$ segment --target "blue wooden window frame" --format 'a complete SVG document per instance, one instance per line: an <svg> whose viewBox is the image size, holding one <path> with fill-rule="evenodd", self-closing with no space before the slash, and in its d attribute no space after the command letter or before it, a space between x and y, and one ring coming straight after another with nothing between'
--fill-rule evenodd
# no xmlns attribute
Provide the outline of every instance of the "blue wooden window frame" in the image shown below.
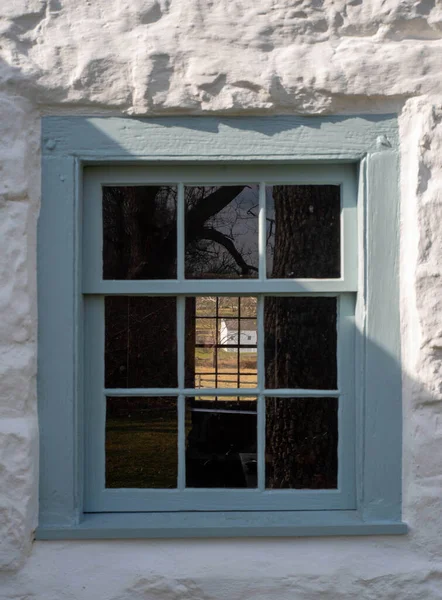
<svg viewBox="0 0 442 600"><path fill-rule="evenodd" d="M394 115L318 118L273 117L261 118L175 118L145 119L66 117L43 118L43 192L38 241L39 339L38 394L41 438L40 521L37 535L40 539L134 537L174 537L193 536L385 534L404 533L407 528L401 521L401 386L397 258L398 254L398 153L397 124ZM350 399L340 416L346 432L339 451L344 467L337 491L264 493L251 510L245 510L244 492L225 492L232 501L232 509L224 513L223 504L212 492L196 492L178 507L161 492L156 506L150 490L103 490L97 470L100 441L91 434L102 418L85 400L91 389L102 396L103 390L90 366L97 367L92 356L83 357L85 321L96 333L103 324L101 294L143 293L143 281L119 282L101 280L99 202L85 202L86 198L98 199L102 183L146 183L151 177L182 182L227 181L219 173L227 168L229 181L250 180L306 183L335 182L352 190L347 197L357 200L358 210L344 212L344 272L339 280L301 280L272 282L258 281L240 282L234 293L331 293L339 296L347 330L342 336L345 355L354 357L354 366L339 385ZM219 293L223 293L221 282L192 281L188 293ZM177 283L154 281L149 293L174 293ZM164 512L142 511L148 497L150 510L158 511L170 501ZM195 178L194 165L201 165L202 177ZM186 281L179 281L180 293L186 293Z"/></svg>

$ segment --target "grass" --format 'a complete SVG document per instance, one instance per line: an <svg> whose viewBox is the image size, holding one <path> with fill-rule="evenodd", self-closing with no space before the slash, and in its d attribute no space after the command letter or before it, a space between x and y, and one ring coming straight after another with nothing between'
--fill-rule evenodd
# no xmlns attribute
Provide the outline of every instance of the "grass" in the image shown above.
<svg viewBox="0 0 442 600"><path fill-rule="evenodd" d="M132 416L128 414L123 417L111 417L106 420L106 488L177 488L177 417L176 410L157 410L148 411L146 417L138 412Z"/></svg>
<svg viewBox="0 0 442 600"><path fill-rule="evenodd" d="M156 409L150 410L136 410L117 417L108 417L106 421L106 488L137 488L172 489L177 487L177 414L176 409ZM190 411L186 411L186 439L192 427ZM237 397L220 397L217 401L237 401ZM241 400L250 401L250 398L240 397ZM208 400L215 400L211 396Z"/></svg>

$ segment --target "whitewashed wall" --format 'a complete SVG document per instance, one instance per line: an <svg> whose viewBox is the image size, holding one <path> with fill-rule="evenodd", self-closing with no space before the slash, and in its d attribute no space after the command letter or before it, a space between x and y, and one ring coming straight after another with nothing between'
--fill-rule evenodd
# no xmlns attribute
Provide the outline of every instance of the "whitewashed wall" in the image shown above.
<svg viewBox="0 0 442 600"><path fill-rule="evenodd" d="M362 599L442 599L442 72L442 0L78 0L0 0L0 580L0 598L29 600L100 599L207 599L246 600L355 598ZM74 542L31 542L37 516L38 430L36 416L36 226L40 197L39 135L41 114L282 114L339 114L398 111L402 151L401 300L403 358L404 452L404 518L410 526L409 536L361 538Z"/></svg>

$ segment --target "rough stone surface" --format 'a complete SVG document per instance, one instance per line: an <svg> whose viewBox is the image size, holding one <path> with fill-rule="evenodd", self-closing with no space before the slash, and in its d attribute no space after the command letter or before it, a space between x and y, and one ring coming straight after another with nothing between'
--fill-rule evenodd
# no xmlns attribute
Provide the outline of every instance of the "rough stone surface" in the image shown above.
<svg viewBox="0 0 442 600"><path fill-rule="evenodd" d="M247 0L86 0L4 0L0 6L0 547L0 598L29 600L144 599L293 599L338 598L430 600L442 598L442 282L442 7L440 0ZM400 538L71 542L31 542L37 512L36 337L36 222L40 196L39 117L43 114L311 114L377 112L399 113L402 161L401 268L401 323L403 366L404 443L403 495L404 519L410 524L410 535Z"/></svg>
<svg viewBox="0 0 442 600"><path fill-rule="evenodd" d="M156 0L77 2L70 0L30 0L26 2L2 3L0 26L3 40L1 54L0 81L4 90L14 89L42 104L108 107L134 113L150 111L234 111L257 110L318 113L347 109L346 98L355 97L364 104L368 98L386 96L395 100L409 95L440 92L441 84L437 72L441 62L442 34L442 6L434 0L374 0L368 1L281 0L223 0L202 2L198 0Z"/></svg>
<svg viewBox="0 0 442 600"><path fill-rule="evenodd" d="M21 566L26 555L29 551L33 528L35 527L37 514L36 483L35 479L38 474L37 454L38 456L36 418L5 418L0 421L0 473L2 493L0 497L0 528L1 534L0 555L0 565L5 569L16 569Z"/></svg>

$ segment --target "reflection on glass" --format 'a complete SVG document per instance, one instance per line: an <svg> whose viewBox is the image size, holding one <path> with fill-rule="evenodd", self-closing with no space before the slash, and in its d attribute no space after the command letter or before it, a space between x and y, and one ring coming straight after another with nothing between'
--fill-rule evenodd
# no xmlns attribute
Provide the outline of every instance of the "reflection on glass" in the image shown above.
<svg viewBox="0 0 442 600"><path fill-rule="evenodd" d="M338 400L334 398L266 398L266 450L265 455L266 489L337 489L338 459Z"/></svg>
<svg viewBox="0 0 442 600"><path fill-rule="evenodd" d="M186 298L186 386L198 388L233 388L256 387L257 383L257 322L256 317L257 297L218 297Z"/></svg>
<svg viewBox="0 0 442 600"><path fill-rule="evenodd" d="M145 297L115 296L105 298L105 386L109 388L150 387L177 387L176 300L172 297Z"/></svg>
<svg viewBox="0 0 442 600"><path fill-rule="evenodd" d="M256 398L242 397L200 397L202 398L186 398L186 486L193 488L255 488L257 484L257 431Z"/></svg>
<svg viewBox="0 0 442 600"><path fill-rule="evenodd" d="M185 274L187 278L258 278L258 216L259 194L257 185L240 185L236 186L208 187L198 186L185 188L186 222L186 231Z"/></svg>
<svg viewBox="0 0 442 600"><path fill-rule="evenodd" d="M237 387L240 388L252 388L257 386L257 350L252 348L245 349L241 349L239 356L239 381Z"/></svg>
<svg viewBox="0 0 442 600"><path fill-rule="evenodd" d="M276 185L266 187L267 229L267 278L340 278L340 187L336 185Z"/></svg>
<svg viewBox="0 0 442 600"><path fill-rule="evenodd" d="M176 488L178 467L177 430L177 403L175 398L159 397L118 397L112 398L108 397L106 408L105 452L105 468L106 488Z"/></svg>
<svg viewBox="0 0 442 600"><path fill-rule="evenodd" d="M168 186L126 186L124 187L104 187L102 208L103 218L103 279L176 279L176 206L177 188Z"/></svg>
<svg viewBox="0 0 442 600"><path fill-rule="evenodd" d="M218 298L218 310L219 316L226 317L234 317L238 314L239 306L239 298L230 296L223 296ZM254 310L256 315L256 306L254 307L252 306L251 310ZM245 309L245 305L243 303L243 313Z"/></svg>
<svg viewBox="0 0 442 600"><path fill-rule="evenodd" d="M294 388L313 389L337 389L337 313L336 297L266 297L264 304L264 317L265 375L266 387L270 389Z"/></svg>

